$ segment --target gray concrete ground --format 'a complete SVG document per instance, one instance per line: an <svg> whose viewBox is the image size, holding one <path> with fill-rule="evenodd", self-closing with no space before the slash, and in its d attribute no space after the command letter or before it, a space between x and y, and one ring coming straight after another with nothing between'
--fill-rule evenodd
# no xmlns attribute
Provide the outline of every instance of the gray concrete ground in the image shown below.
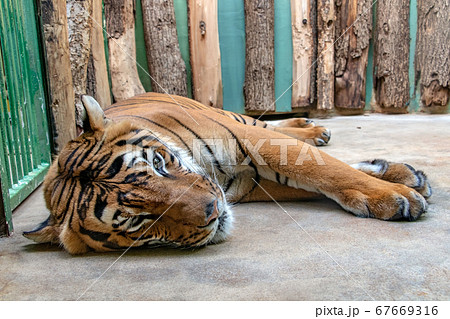
<svg viewBox="0 0 450 319"><path fill-rule="evenodd" d="M90 254L77 257L71 256L58 247L34 244L20 235L22 231L29 230L47 216L40 188L14 212L15 233L13 237L0 239L0 300L72 300L80 297L84 300L372 300L448 300L450 296L449 274L450 230L450 209L448 203L450 192L450 116L404 115L393 116L369 115L353 117L341 117L318 121L332 130L331 144L321 149L349 163L376 158L407 162L427 173L434 189L428 213L416 222L386 222L370 219L361 219L344 212L333 202L326 200L303 202L280 203L298 224L274 203L241 204L235 207L236 222L233 237L223 243L192 251L167 249L131 250L118 260L120 253Z"/></svg>

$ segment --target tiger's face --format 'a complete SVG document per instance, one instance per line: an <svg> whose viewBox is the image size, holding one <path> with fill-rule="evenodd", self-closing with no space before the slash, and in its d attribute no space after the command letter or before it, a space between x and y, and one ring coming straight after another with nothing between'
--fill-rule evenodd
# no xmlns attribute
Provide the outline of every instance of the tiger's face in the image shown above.
<svg viewBox="0 0 450 319"><path fill-rule="evenodd" d="M137 127L128 122L114 123L105 122L101 109L89 109L94 102L88 99L85 103L89 123L85 122L86 132L66 145L52 166L44 182L44 194L47 206L51 214L48 220L34 231L23 234L27 237L40 242L59 242L71 253L82 253L92 249L96 251L106 251L137 246L165 244L181 247L196 247L212 242L219 242L226 238L231 226L232 215L221 188L177 148L161 140L147 129Z"/></svg>

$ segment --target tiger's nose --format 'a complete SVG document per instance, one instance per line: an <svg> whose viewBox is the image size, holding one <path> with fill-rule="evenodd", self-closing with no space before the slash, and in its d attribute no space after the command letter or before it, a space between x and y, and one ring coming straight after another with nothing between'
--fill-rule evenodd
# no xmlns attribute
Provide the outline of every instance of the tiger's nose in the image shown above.
<svg viewBox="0 0 450 319"><path fill-rule="evenodd" d="M218 218L219 216L219 212L217 204L217 200L212 201L214 202L209 203L206 209L206 225L208 225Z"/></svg>

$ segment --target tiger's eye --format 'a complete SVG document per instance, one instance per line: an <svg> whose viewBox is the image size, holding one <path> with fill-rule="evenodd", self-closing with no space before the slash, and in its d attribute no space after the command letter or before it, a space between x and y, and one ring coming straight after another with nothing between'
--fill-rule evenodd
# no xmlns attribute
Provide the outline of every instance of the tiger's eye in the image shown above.
<svg viewBox="0 0 450 319"><path fill-rule="evenodd" d="M153 161L153 166L157 169L161 169L164 165L163 159L160 154L156 153L154 156Z"/></svg>

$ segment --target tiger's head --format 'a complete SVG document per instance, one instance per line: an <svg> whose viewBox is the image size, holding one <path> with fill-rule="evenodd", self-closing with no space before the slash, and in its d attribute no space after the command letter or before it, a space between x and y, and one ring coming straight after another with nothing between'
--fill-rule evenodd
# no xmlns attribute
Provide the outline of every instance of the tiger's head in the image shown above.
<svg viewBox="0 0 450 319"><path fill-rule="evenodd" d="M167 244L178 247L196 247L224 240L230 231L232 220L232 215L221 187L209 177L181 150L156 135L147 128L138 126L128 121L114 122L106 118L100 106L92 97L83 96L82 100L85 108L84 121L84 133L67 144L53 163L44 181L44 197L51 216L33 231L23 233L25 237L41 243L48 242L61 244L69 253L78 254L91 250L98 251L107 251L139 246Z"/></svg>

